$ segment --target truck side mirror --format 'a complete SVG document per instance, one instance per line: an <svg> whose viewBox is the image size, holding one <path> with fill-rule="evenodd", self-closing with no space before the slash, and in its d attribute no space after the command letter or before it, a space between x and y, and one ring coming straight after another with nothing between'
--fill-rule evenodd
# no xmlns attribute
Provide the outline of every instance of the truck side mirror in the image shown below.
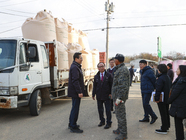
<svg viewBox="0 0 186 140"><path fill-rule="evenodd" d="M31 58L35 58L36 56L36 48L31 46L28 48L28 57Z"/></svg>

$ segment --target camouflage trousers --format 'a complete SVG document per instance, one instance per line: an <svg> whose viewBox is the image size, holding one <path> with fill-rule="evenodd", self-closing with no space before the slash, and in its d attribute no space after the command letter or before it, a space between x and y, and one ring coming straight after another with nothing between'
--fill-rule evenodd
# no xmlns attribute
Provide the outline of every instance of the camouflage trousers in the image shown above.
<svg viewBox="0 0 186 140"><path fill-rule="evenodd" d="M118 129L120 132L122 134L126 136L127 136L127 125L126 114L125 103L121 103L117 106L115 106L115 110L116 116L118 123Z"/></svg>

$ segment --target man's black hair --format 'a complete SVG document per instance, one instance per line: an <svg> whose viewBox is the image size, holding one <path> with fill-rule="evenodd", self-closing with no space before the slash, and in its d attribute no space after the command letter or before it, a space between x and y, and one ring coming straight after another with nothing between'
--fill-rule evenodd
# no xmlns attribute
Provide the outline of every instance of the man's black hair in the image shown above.
<svg viewBox="0 0 186 140"><path fill-rule="evenodd" d="M186 65L179 65L180 73L180 75L178 76L186 77Z"/></svg>
<svg viewBox="0 0 186 140"><path fill-rule="evenodd" d="M75 58L79 59L79 55L83 54L80 52L76 52L73 56L74 61L75 61Z"/></svg>
<svg viewBox="0 0 186 140"><path fill-rule="evenodd" d="M98 68L99 64L104 64L105 67L105 63L101 62L100 61L97 65Z"/></svg>
<svg viewBox="0 0 186 140"><path fill-rule="evenodd" d="M158 70L163 74L163 73L167 73L168 70L166 65L164 64L159 64L157 67Z"/></svg>
<svg viewBox="0 0 186 140"><path fill-rule="evenodd" d="M153 64L150 64L151 67L153 67Z"/></svg>
<svg viewBox="0 0 186 140"><path fill-rule="evenodd" d="M147 65L147 61L145 60L140 60L139 63L142 63Z"/></svg>
<svg viewBox="0 0 186 140"><path fill-rule="evenodd" d="M172 69L172 65L173 64L169 63L166 65L170 67L170 69Z"/></svg>
<svg viewBox="0 0 186 140"><path fill-rule="evenodd" d="M112 58L108 61L111 62L109 61L114 61L114 58Z"/></svg>

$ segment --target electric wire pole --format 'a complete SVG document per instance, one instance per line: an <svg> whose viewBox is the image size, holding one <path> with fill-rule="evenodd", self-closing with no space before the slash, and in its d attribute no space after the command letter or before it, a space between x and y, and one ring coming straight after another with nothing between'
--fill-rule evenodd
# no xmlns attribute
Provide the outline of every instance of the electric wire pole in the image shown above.
<svg viewBox="0 0 186 140"><path fill-rule="evenodd" d="M109 15L113 12L114 12L114 7L113 3L109 4L109 0L106 1L108 2L105 2L105 10L107 13L107 21L106 36L106 68L108 68L109 64L108 55L109 57L109 23L110 19Z"/></svg>

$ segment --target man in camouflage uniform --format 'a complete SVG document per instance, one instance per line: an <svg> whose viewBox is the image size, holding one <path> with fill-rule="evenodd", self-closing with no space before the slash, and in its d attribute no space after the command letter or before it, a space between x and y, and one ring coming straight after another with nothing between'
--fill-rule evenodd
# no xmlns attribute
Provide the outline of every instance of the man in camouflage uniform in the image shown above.
<svg viewBox="0 0 186 140"><path fill-rule="evenodd" d="M121 54L116 54L115 58L116 70L114 74L114 76L112 88L112 96L114 103L115 103L117 99L124 101L122 104L122 102L115 106L116 117L118 121L118 128L115 130L113 130L114 135L115 134L119 134L119 136L114 140L122 140L127 139L127 127L126 116L125 103L128 98L129 88L130 82L129 78L130 79L129 71L128 69L123 62L124 62L124 56Z"/></svg>

